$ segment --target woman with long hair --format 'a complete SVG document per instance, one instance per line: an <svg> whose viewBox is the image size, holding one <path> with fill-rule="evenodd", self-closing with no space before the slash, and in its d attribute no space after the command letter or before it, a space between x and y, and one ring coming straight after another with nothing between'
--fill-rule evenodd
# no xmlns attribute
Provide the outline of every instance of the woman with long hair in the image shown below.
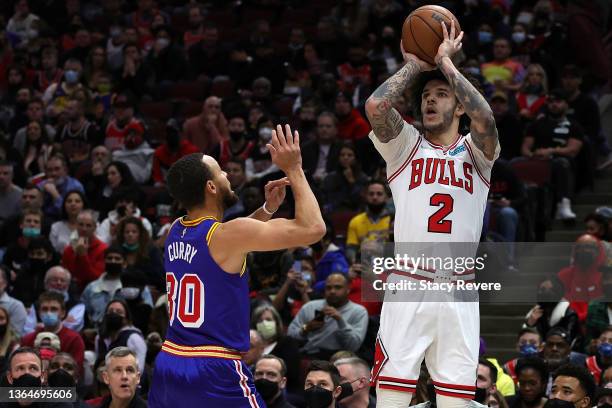
<svg viewBox="0 0 612 408"><path fill-rule="evenodd" d="M106 49L99 45L97 45L92 47L88 55L84 71L84 78L87 84L90 89L97 89L98 79L102 76L107 77L111 75L108 67L107 60Z"/></svg>
<svg viewBox="0 0 612 408"><path fill-rule="evenodd" d="M147 284L153 286L161 291L165 289L165 272L162 260L162 255L159 249L153 243L141 220L136 217L126 217L117 226L116 240L115 244L122 247L126 252L127 270L133 269L137 269L145 273L147 277Z"/></svg>
<svg viewBox="0 0 612 408"><path fill-rule="evenodd" d="M109 302L105 310L104 316L95 340L95 349L98 361L104 360L106 353L116 347L124 346L129 348L136 353L140 372L144 372L147 349L143 334L140 330L133 325L132 318L129 307L124 300L114 299Z"/></svg>
<svg viewBox="0 0 612 408"><path fill-rule="evenodd" d="M26 141L24 150L21 152L24 158L23 165L24 171L31 176L41 173L45 171L45 165L47 160L51 155L53 148L50 139L47 134L46 128L42 122L33 120L29 122L26 129Z"/></svg>
<svg viewBox="0 0 612 408"><path fill-rule="evenodd" d="M127 187L139 190L131 171L127 165L120 161L112 161L106 166L105 173L105 177L96 179L97 183L88 183L88 188L87 195L94 209L100 212L100 219L105 218L107 214L113 207L112 194L122 187Z"/></svg>
<svg viewBox="0 0 612 408"><path fill-rule="evenodd" d="M328 212L340 210L358 210L361 202L361 195L368 182L368 178L362 170L361 165L357 157L357 153L353 144L349 142L345 142L340 149L338 155L338 166L336 170L328 174L324 180L322 188L325 198L325 211Z"/></svg>
<svg viewBox="0 0 612 408"><path fill-rule="evenodd" d="M19 346L19 337L12 328L10 322L10 316L8 312L4 307L0 306L0 370L5 371L8 358L13 350Z"/></svg>
<svg viewBox="0 0 612 408"><path fill-rule="evenodd" d="M535 119L545 105L546 101L546 96L548 92L548 81L546 72L540 64L530 64L527 68L527 73L520 90L516 95L517 104L520 116L524 119L529 120Z"/></svg>
<svg viewBox="0 0 612 408"><path fill-rule="evenodd" d="M54 222L51 227L49 238L56 252L62 254L65 247L69 244L72 239L78 239L77 226L77 217L80 212L87 207L87 201L85 196L80 190L72 190L65 195L62 207L62 216L61 220Z"/></svg>
<svg viewBox="0 0 612 408"><path fill-rule="evenodd" d="M253 311L251 322L252 328L258 331L262 338L264 343L264 349L263 354L271 354L283 359L287 366L287 379L288 389L293 390L299 389L299 360L300 362L299 348L295 341L291 338L285 335L285 329L278 311L270 304L265 304L258 307Z"/></svg>

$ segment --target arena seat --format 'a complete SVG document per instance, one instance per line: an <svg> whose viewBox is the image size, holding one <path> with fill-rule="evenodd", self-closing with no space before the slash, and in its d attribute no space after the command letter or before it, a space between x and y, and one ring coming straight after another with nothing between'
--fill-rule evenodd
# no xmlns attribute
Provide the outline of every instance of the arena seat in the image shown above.
<svg viewBox="0 0 612 408"><path fill-rule="evenodd" d="M172 116L174 108L172 104L167 102L142 102L138 107L139 112L146 118L153 118L164 121L168 120Z"/></svg>
<svg viewBox="0 0 612 408"><path fill-rule="evenodd" d="M334 230L337 235L346 235L349 223L352 218L360 212L354 211L340 211L334 212L330 215L330 220L333 226Z"/></svg>
<svg viewBox="0 0 612 408"><path fill-rule="evenodd" d="M210 88L210 80L199 80L197 81L192 81L178 82L167 88L167 98L175 100L186 100L203 101L208 95Z"/></svg>
<svg viewBox="0 0 612 408"><path fill-rule="evenodd" d="M215 77L212 82L210 94L221 98L225 98L233 95L234 91L234 82L226 77Z"/></svg>

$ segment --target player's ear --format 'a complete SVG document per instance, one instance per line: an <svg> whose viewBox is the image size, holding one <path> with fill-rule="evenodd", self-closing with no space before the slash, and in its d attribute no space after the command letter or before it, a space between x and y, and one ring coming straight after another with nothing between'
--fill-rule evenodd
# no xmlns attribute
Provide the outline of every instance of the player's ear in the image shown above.
<svg viewBox="0 0 612 408"><path fill-rule="evenodd" d="M461 116L465 113L465 109L463 105L459 102L458 101L455 110L455 112L456 116L460 117Z"/></svg>
<svg viewBox="0 0 612 408"><path fill-rule="evenodd" d="M206 190L211 193L216 194L217 187L216 186L212 180L208 180L206 183Z"/></svg>

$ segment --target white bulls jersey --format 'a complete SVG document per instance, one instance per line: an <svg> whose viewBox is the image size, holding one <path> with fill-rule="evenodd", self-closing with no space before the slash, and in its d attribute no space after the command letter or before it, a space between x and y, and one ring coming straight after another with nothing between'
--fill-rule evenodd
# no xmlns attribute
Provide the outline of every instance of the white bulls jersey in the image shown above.
<svg viewBox="0 0 612 408"><path fill-rule="evenodd" d="M448 147L437 145L426 140L415 127L405 122L403 128L398 136L387 143L381 143L371 131L369 135L375 146L387 163L387 175L396 210L394 233L395 242L479 242L489 188L489 181L494 160L488 160L472 141L471 135L460 136ZM498 144L494 159L498 157L500 149Z"/></svg>

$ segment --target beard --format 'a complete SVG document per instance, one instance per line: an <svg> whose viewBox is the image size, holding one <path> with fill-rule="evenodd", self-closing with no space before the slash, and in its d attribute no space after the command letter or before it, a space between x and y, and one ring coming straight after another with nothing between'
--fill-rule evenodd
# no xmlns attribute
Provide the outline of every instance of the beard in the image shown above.
<svg viewBox="0 0 612 408"><path fill-rule="evenodd" d="M442 118L441 122L431 125L426 125L424 121L424 115L423 118L423 127L429 132L433 134L439 134L445 131L451 126L453 119L454 108L446 112L441 113Z"/></svg>
<svg viewBox="0 0 612 408"><path fill-rule="evenodd" d="M234 192L228 188L223 190L220 198L221 202L221 206L223 210L224 211L233 206L239 201L239 197L237 196L235 192Z"/></svg>

